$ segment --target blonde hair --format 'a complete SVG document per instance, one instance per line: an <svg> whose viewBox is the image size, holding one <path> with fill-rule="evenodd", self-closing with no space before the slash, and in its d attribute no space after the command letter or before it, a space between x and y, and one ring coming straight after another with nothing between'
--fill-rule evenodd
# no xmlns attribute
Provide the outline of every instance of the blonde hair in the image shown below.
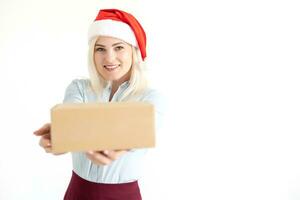
<svg viewBox="0 0 300 200"><path fill-rule="evenodd" d="M145 73L146 68L145 63L142 59L141 56L139 49L133 46L132 47L133 52L132 59L131 73L129 81L129 85L125 92L124 92L120 98L120 101L127 101L134 98L135 97L142 93L147 89L148 85L148 84ZM91 40L89 44L88 57L88 66L92 91L99 97L109 82L104 79L98 72L95 65L94 58L94 47L97 40L97 36Z"/></svg>

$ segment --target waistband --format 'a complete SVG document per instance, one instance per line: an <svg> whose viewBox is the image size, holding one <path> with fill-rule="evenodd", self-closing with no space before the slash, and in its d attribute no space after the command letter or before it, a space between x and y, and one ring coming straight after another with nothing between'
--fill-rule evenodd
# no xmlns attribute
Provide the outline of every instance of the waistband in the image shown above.
<svg viewBox="0 0 300 200"><path fill-rule="evenodd" d="M73 171L72 172L72 177L67 190L65 196L64 200L83 199L92 199L90 200L97 199L107 197L126 200L129 195L132 199L141 199L140 190L139 191L138 181L134 181L134 182L114 184L100 183L91 182L84 179L79 176Z"/></svg>

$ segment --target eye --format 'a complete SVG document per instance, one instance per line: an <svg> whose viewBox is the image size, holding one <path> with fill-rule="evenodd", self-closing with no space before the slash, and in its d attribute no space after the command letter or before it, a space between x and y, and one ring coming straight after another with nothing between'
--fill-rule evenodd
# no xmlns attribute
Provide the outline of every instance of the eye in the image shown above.
<svg viewBox="0 0 300 200"><path fill-rule="evenodd" d="M101 47L99 47L94 50L100 52L106 51L105 50L105 49Z"/></svg>
<svg viewBox="0 0 300 200"><path fill-rule="evenodd" d="M118 46L114 48L116 49L115 50L119 51L125 48L122 46Z"/></svg>

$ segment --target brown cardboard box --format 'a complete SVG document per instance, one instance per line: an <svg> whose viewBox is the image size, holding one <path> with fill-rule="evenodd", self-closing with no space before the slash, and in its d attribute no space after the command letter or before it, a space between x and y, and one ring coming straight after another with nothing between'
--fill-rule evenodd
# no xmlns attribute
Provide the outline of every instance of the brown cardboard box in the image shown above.
<svg viewBox="0 0 300 200"><path fill-rule="evenodd" d="M103 150L130 149L134 148L155 147L155 141L154 107L149 103L141 102L112 102L108 103L93 103L71 104L58 104L51 109L51 136L53 153L57 153L75 151L98 150Z"/></svg>

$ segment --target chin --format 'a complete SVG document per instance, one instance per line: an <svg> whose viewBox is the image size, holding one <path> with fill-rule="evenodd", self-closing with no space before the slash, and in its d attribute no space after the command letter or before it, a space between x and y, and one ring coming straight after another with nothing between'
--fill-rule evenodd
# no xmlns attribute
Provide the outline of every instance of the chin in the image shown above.
<svg viewBox="0 0 300 200"><path fill-rule="evenodd" d="M120 79L119 77L110 77L106 78L106 81L116 81Z"/></svg>

